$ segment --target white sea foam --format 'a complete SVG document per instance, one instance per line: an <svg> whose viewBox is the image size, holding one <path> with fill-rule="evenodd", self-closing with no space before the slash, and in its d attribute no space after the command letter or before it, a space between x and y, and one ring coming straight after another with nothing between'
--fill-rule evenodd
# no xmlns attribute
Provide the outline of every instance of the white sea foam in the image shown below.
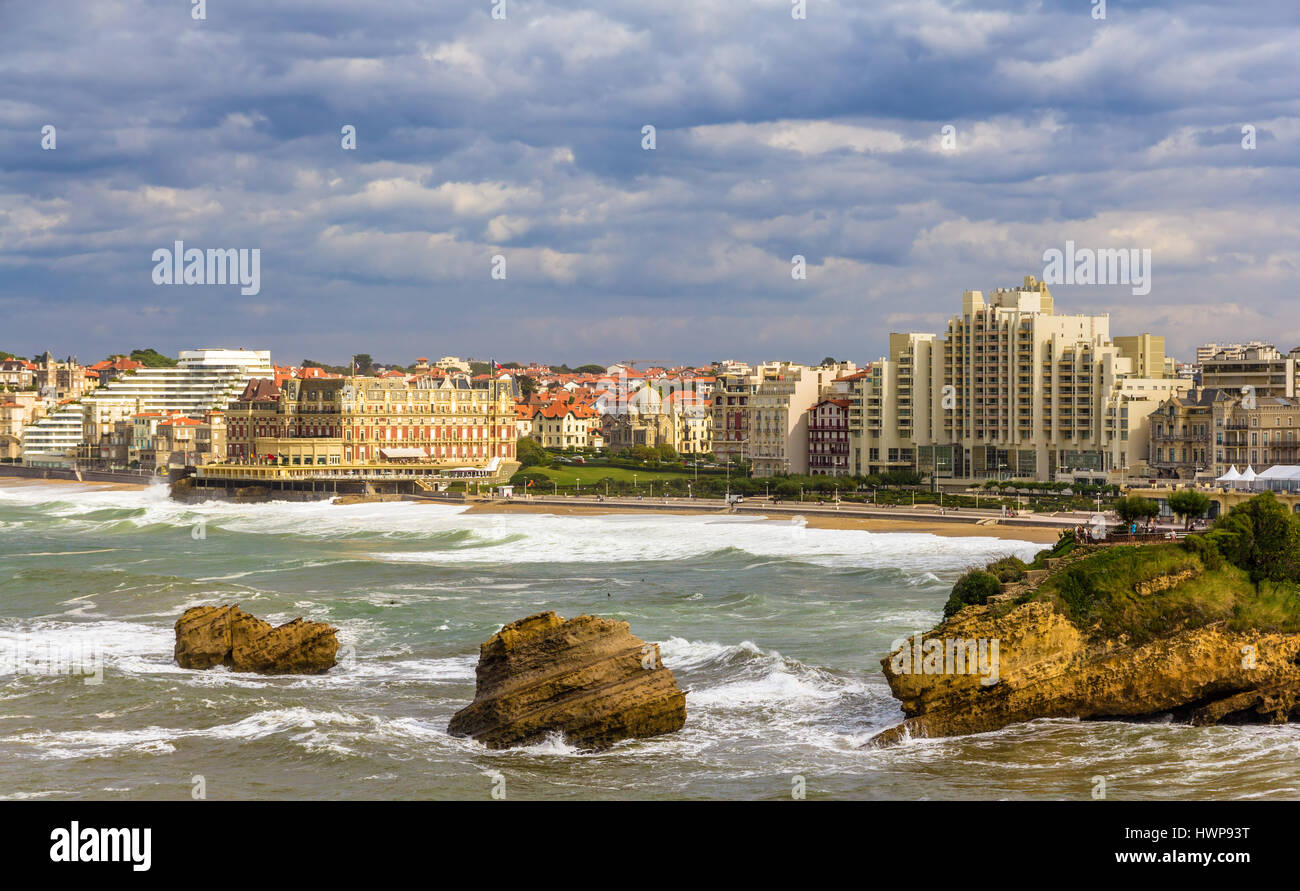
<svg viewBox="0 0 1300 891"><path fill-rule="evenodd" d="M205 738L246 741L264 739L275 735L293 733L289 738L309 749L324 746L328 738L312 732L323 726L353 727L372 723L370 718L346 713L294 707L261 711L235 722L201 729L152 726L123 730L72 730L27 732L0 738L0 742L15 746L31 747L41 759L69 759L109 756L125 750L149 754L166 754L175 750L175 741L186 738Z"/></svg>
<svg viewBox="0 0 1300 891"><path fill-rule="evenodd" d="M394 562L481 563L545 561L596 563L681 560L732 548L764 560L791 559L831 568L893 567L925 573L935 569L959 569L1008 552L1027 558L1042 547L1036 544L981 537L944 538L921 532L872 533L859 530L814 529L778 520L707 515L626 514L605 516L500 515L467 513L463 507L402 502L338 505L327 502L273 502L259 505L212 502L189 505L171 500L161 484L144 490L114 491L35 486L0 489L0 500L42 508L42 513L94 531L124 522L139 526L162 524L188 528L204 522L210 536L216 528L244 534L295 535L314 538L376 537L409 542L439 538L438 547L427 550L380 551L370 557ZM85 516L112 509L134 512L124 520ZM469 533L449 541L448 535Z"/></svg>
<svg viewBox="0 0 1300 891"><path fill-rule="evenodd" d="M137 623L120 621L74 622L39 620L2 620L0 624L0 675L25 673L33 668L32 656L51 651L69 653L90 645L95 652L101 654L107 671L127 663L139 664L165 653L165 659L170 659L174 638L171 630Z"/></svg>

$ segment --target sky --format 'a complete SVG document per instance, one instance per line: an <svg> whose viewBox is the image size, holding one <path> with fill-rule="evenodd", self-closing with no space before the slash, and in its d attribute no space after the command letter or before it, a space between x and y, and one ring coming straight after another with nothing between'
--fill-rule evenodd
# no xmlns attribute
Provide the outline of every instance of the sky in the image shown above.
<svg viewBox="0 0 1300 891"><path fill-rule="evenodd" d="M343 361L356 352L403 364L419 356L580 363L841 358L865 363L886 352L889 331L942 331L967 289L990 291L1045 272L1044 251L1077 247L1151 251L1150 293L1119 284L1052 286L1058 312L1110 312L1112 335L1153 332L1181 359L1199 342L1264 339L1286 350L1300 343L1297 272L1300 261L1300 4L1290 0L1243 3L1137 2L1086 0L995 2L776 0L605 0L590 4L520 0L205 0L0 1L0 348L26 356L47 350L87 361L141 346L167 352L211 346L271 349L276 362ZM186 248L259 250L260 290L229 284L157 284L155 253L182 240Z"/></svg>

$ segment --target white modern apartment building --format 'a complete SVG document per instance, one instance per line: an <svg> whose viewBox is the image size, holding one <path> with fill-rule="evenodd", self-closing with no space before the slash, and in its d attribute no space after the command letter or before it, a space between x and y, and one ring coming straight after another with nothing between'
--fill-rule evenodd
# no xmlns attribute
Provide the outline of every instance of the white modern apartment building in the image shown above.
<svg viewBox="0 0 1300 891"><path fill-rule="evenodd" d="M206 348L179 352L177 366L164 368L142 368L88 394L79 402L66 405L23 431L23 464L43 466L66 466L77 460L98 460L98 445L102 434L111 433L115 423L142 412L179 412L196 417L212 409L224 409L241 392L250 378L275 376L269 351Z"/></svg>
<svg viewBox="0 0 1300 891"><path fill-rule="evenodd" d="M22 449L21 462L28 465L60 467L70 465L75 454L82 441L83 407L80 403L72 403L57 409L36 422L24 428L21 439Z"/></svg>

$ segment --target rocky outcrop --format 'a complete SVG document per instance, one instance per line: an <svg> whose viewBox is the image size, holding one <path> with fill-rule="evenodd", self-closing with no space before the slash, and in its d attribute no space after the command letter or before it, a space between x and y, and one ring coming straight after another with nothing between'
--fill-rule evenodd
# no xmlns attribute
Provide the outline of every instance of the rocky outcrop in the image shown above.
<svg viewBox="0 0 1300 891"><path fill-rule="evenodd" d="M909 737L933 737L992 731L1013 723L1045 717L1142 718L1165 714L1196 723L1281 722L1300 717L1300 635L1230 631L1221 623L1173 632L1133 647L1122 640L1098 640L1087 637L1048 601L1032 601L1009 607L1005 604L967 607L925 635L919 648L914 640L882 660L885 676L906 715L906 721L875 736L873 744L892 743Z"/></svg>
<svg viewBox="0 0 1300 891"><path fill-rule="evenodd" d="M1192 579L1200 574L1200 569L1190 568L1179 572L1157 576L1147 581L1138 583L1135 587L1136 593L1140 596L1148 596L1172 589L1185 581Z"/></svg>
<svg viewBox="0 0 1300 891"><path fill-rule="evenodd" d="M680 730L685 721L685 692L679 689L670 670L663 665L657 644L648 644L631 634L628 623L584 614L568 621L553 612L545 612L508 624L481 645L474 702L454 715L447 730L455 736L471 736L493 749L530 744L558 731L569 744L585 749L600 749L626 738L648 737Z"/></svg>
<svg viewBox="0 0 1300 891"><path fill-rule="evenodd" d="M324 672L335 665L338 647L336 629L324 623L304 621L300 618L276 627L234 606L191 607L178 619L175 626L176 639L174 657L182 668L203 669L224 665L234 670L269 674L312 674Z"/></svg>

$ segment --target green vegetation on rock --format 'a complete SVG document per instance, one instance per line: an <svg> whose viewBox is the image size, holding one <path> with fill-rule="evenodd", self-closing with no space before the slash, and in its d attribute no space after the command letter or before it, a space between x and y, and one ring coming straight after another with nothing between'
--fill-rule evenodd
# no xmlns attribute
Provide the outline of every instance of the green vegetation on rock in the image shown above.
<svg viewBox="0 0 1300 891"><path fill-rule="evenodd" d="M987 571L994 575L1002 582L1018 581L1025 578L1027 566L1023 561L1014 556L1008 556L991 563L986 567Z"/></svg>
<svg viewBox="0 0 1300 891"><path fill-rule="evenodd" d="M1050 569L1049 575L1016 601L1049 601L1089 638L1116 640L1135 645L1178 631L1219 624L1233 631L1300 633L1300 520L1267 491L1235 507L1206 535L1190 535L1181 542L1100 546L1076 543L1067 531L1051 549L1041 551L1028 566L1015 558L1002 558L958 578L943 612L946 619L967 605L984 604L1000 589L1000 583L1025 579L1025 570ZM1187 498L1174 509L1183 516L1199 516L1205 509ZM1129 502L1133 517L1141 516L1148 508Z"/></svg>
<svg viewBox="0 0 1300 891"><path fill-rule="evenodd" d="M965 606L986 604L989 598L1001 592L1001 583L996 575L989 571L981 570L971 570L958 579L944 608L944 617L949 618Z"/></svg>
<svg viewBox="0 0 1300 891"><path fill-rule="evenodd" d="M1259 582L1264 580L1300 582L1300 521L1270 492L1264 492L1233 508L1226 516L1219 518L1205 539L1217 549L1227 561L1247 571L1252 581Z"/></svg>

